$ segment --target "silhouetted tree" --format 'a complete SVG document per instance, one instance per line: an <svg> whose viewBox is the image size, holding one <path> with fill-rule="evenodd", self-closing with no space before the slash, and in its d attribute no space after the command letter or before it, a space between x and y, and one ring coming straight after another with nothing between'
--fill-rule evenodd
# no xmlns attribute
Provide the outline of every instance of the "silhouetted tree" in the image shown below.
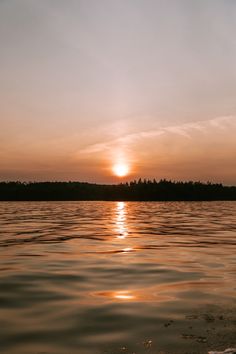
<svg viewBox="0 0 236 354"><path fill-rule="evenodd" d="M27 182L0 182L0 200L90 200L149 200L153 201L184 200L236 200L236 187L232 186L224 186L221 184L214 184L210 182L205 183L189 181L190 182L181 182L183 181L173 182L162 178L158 183L155 179L152 181L140 178L137 183L137 180L116 185L101 185L82 182Z"/></svg>

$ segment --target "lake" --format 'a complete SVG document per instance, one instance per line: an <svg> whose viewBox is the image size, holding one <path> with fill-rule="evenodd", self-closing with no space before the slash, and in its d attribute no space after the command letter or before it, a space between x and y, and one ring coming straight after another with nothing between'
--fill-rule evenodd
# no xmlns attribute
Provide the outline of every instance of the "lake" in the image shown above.
<svg viewBox="0 0 236 354"><path fill-rule="evenodd" d="M118 353L135 354L151 353L156 354L191 354L206 353L211 349L225 349L236 344L236 202L0 202L0 354L54 353L59 354L114 354Z"/></svg>

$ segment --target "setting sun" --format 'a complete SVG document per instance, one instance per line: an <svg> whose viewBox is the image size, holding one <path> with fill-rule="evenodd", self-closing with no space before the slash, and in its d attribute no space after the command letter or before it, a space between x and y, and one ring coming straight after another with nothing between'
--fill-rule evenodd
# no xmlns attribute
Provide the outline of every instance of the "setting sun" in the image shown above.
<svg viewBox="0 0 236 354"><path fill-rule="evenodd" d="M117 164L113 166L113 171L115 175L119 177L123 177L127 175L129 171L129 169L128 165L124 164Z"/></svg>

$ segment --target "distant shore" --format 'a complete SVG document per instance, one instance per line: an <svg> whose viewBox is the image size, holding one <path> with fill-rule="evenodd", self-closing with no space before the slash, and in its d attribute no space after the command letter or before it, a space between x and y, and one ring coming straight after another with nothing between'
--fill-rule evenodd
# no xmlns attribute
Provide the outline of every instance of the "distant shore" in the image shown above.
<svg viewBox="0 0 236 354"><path fill-rule="evenodd" d="M97 201L101 200L106 201L213 201L236 200L236 186L224 186L220 184L196 182L175 182L163 179L159 181L153 180L140 179L129 182L111 185L82 182L11 182L0 182L0 201L67 201L92 200Z"/></svg>

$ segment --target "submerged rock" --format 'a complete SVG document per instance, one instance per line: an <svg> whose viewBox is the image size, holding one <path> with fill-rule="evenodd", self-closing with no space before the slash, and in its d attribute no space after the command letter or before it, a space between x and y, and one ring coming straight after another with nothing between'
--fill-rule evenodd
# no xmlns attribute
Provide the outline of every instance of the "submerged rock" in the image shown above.
<svg viewBox="0 0 236 354"><path fill-rule="evenodd" d="M207 353L209 354L236 354L236 348L229 348L223 351L211 351Z"/></svg>

